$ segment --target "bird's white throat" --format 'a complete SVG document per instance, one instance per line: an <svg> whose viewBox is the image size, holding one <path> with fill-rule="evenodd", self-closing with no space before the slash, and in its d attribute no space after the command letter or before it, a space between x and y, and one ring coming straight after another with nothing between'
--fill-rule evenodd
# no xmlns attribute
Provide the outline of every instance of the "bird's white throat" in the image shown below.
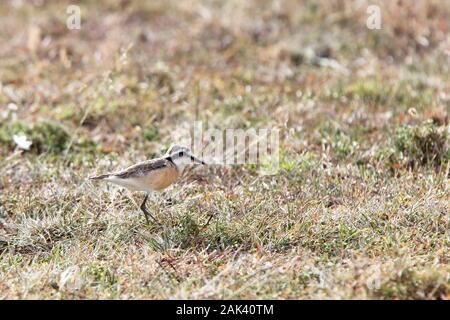
<svg viewBox="0 0 450 320"><path fill-rule="evenodd" d="M172 159L180 173L182 173L186 167L187 166L192 163L192 161L189 156L185 156L181 157L177 157Z"/></svg>

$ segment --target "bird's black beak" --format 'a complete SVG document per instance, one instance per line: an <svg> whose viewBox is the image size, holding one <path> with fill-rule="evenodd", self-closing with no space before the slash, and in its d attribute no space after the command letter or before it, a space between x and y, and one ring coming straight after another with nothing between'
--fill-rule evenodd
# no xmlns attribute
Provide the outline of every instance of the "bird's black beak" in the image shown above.
<svg viewBox="0 0 450 320"><path fill-rule="evenodd" d="M198 164L206 165L206 163L202 160L192 155L191 156L191 161Z"/></svg>

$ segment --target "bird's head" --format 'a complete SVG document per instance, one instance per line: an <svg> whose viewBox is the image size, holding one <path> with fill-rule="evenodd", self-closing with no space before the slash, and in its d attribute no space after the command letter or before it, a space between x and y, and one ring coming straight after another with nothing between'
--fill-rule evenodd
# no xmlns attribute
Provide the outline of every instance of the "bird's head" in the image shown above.
<svg viewBox="0 0 450 320"><path fill-rule="evenodd" d="M206 163L202 160L193 155L189 149L188 148L177 145L173 145L167 150L167 155L177 166L182 171L186 165L193 164L200 164L205 165Z"/></svg>

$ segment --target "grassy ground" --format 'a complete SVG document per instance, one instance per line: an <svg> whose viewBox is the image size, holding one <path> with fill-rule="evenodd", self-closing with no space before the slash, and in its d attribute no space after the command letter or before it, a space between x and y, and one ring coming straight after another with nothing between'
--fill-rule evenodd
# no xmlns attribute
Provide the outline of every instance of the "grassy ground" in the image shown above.
<svg viewBox="0 0 450 320"><path fill-rule="evenodd" d="M450 104L449 8L443 1L381 2L382 30L369 30L366 25L368 3L357 1L98 1L69 1L82 7L81 31L66 29L66 1L0 1L0 155L0 298L287 298L450 299L449 162L448 116ZM179 137L179 126L199 119L217 128L280 127L280 171L274 176L261 176L253 166L211 167L193 169L165 195L175 200L171 206L160 200L149 205L163 225L146 225L137 205L143 197L106 184L93 184L84 180L88 175L114 170L160 154ZM12 136L22 132L33 142L30 151L19 151ZM201 228L210 215L215 215L209 226Z"/></svg>

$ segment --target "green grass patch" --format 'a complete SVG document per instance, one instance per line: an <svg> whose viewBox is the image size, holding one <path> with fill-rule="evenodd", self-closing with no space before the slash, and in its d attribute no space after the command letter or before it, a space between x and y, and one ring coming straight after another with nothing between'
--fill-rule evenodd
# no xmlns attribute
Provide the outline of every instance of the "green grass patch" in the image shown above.
<svg viewBox="0 0 450 320"><path fill-rule="evenodd" d="M42 121L33 125L29 125L23 122L4 123L0 128L0 143L5 146L7 150L13 150L16 146L14 139L14 135L24 134L32 143L30 150L35 153L39 154L44 153L49 153L58 154L65 150L71 137L62 125L52 122Z"/></svg>
<svg viewBox="0 0 450 320"><path fill-rule="evenodd" d="M416 125L409 125L400 127L395 130L395 135L393 140L393 144L395 149L395 159L404 163L411 167L423 166L431 164L437 166L444 166L448 163L450 154L448 142L448 134L445 127L436 127L431 121Z"/></svg>

